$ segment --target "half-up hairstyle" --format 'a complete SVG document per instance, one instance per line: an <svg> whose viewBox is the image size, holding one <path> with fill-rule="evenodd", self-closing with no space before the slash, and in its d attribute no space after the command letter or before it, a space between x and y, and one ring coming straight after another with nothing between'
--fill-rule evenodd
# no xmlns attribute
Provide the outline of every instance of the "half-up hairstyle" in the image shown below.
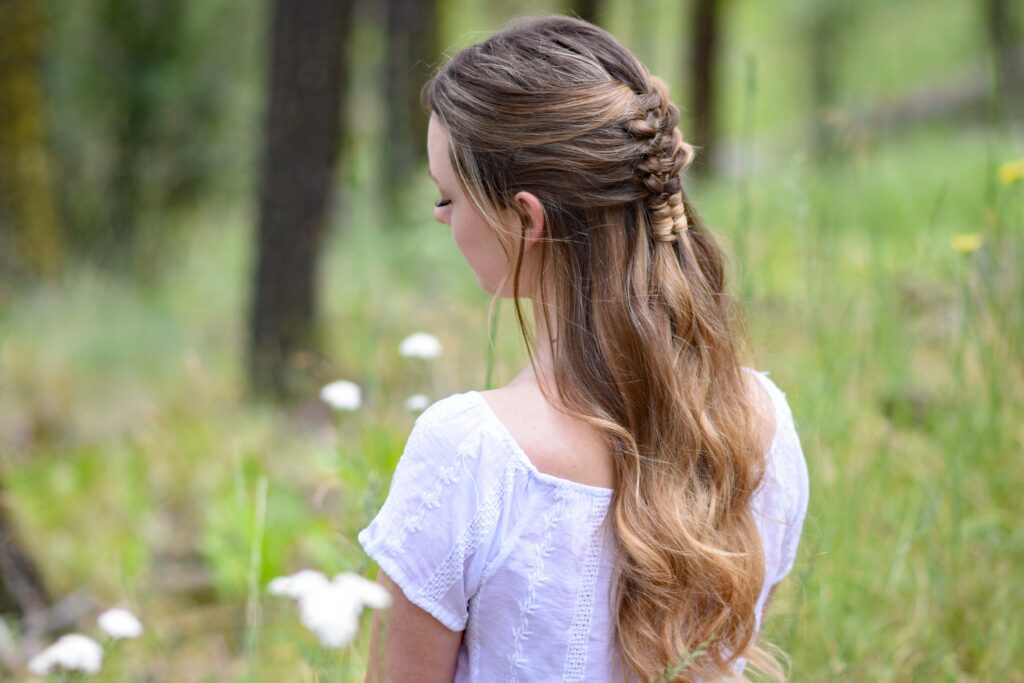
<svg viewBox="0 0 1024 683"><path fill-rule="evenodd" d="M554 343L555 405L598 428L613 453L615 484L607 522L612 525L619 551L614 596L616 635L625 674L656 680L691 656L688 666L667 680L694 681L730 677L740 656L778 681L784 678L770 647L756 642L756 603L764 581L763 552L749 504L765 470L756 404L739 358L732 300L726 293L722 254L687 198L679 177L694 155L678 128L679 110L671 103L665 84L607 32L583 21L560 16L515 21L493 37L457 53L424 88L425 103L448 132L452 165L469 198L496 229L507 234L498 212L514 211L527 220L512 198L519 190L534 193L545 209L545 232L538 290ZM532 358L532 341L519 304L523 252L521 239L509 272L520 327Z"/></svg>

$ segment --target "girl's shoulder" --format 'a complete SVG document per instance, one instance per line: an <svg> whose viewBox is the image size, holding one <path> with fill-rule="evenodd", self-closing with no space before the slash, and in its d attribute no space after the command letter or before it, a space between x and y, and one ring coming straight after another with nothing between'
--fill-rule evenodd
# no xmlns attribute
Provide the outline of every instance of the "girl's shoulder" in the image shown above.
<svg viewBox="0 0 1024 683"><path fill-rule="evenodd" d="M477 391L451 395L434 403L417 418L395 470L385 502L372 522L357 536L365 551L414 603L431 614L452 631L465 629L468 617L468 600L476 593L494 556L507 546L506 536L514 526L517 512L526 500L537 502L547 499L551 486L533 486L536 475L488 413L486 403Z"/></svg>
<svg viewBox="0 0 1024 683"><path fill-rule="evenodd" d="M477 404L472 391L452 394L429 405L416 419L409 435L408 443L413 446L417 440L427 440L439 446L458 447L464 439L479 428L479 418Z"/></svg>
<svg viewBox="0 0 1024 683"><path fill-rule="evenodd" d="M475 390L450 395L435 402L417 417L396 468L392 482L392 494L402 493L401 488L406 487L416 493L429 481L435 481L451 495L453 489L468 487L473 490L484 488L503 476L511 464L510 458L513 454L505 442L505 436L496 428L483 397Z"/></svg>

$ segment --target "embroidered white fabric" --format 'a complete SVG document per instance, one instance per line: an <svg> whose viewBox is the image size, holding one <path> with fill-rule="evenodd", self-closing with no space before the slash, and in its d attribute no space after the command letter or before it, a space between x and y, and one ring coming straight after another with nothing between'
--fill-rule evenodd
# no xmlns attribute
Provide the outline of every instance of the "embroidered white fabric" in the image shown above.
<svg viewBox="0 0 1024 683"><path fill-rule="evenodd" d="M613 490L560 479L537 470L478 392L466 392L436 402L418 418L394 474L388 498L372 523L357 536L364 549L411 600L452 630L465 630L454 681L622 681L613 634L610 594L612 589L614 536L603 523ZM777 422L764 482L752 503L765 554L766 580L757 605L758 624L768 591L792 568L808 502L807 467L785 395L764 373L756 373L772 398Z"/></svg>

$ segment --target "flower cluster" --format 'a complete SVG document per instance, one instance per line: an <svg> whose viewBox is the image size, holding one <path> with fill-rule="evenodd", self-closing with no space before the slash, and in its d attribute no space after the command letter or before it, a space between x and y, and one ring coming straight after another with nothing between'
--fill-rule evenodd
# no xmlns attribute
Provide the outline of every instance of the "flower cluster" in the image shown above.
<svg viewBox="0 0 1024 683"><path fill-rule="evenodd" d="M103 661L103 649L97 641L85 635L74 633L63 636L29 661L28 668L31 673L44 676L60 671L79 672L85 674L96 674L101 670ZM115 608L106 611L99 616L97 621L101 630L113 640L137 638L143 634L143 627L135 615L125 609Z"/></svg>
<svg viewBox="0 0 1024 683"><path fill-rule="evenodd" d="M29 661L28 667L31 672L37 675L47 675L59 669L82 672L88 674L96 674L102 669L103 651L101 646L96 641L89 637L81 634L74 633L63 636Z"/></svg>
<svg viewBox="0 0 1024 683"><path fill-rule="evenodd" d="M328 384L323 387L320 392L320 398L326 403L337 410L346 411L353 411L358 409L361 404L361 388L355 383L345 380L339 380Z"/></svg>
<svg viewBox="0 0 1024 683"><path fill-rule="evenodd" d="M962 254L970 254L980 249L983 244L983 238L981 234L977 233L967 233L963 234L957 234L950 238L950 243L954 250Z"/></svg>
<svg viewBox="0 0 1024 683"><path fill-rule="evenodd" d="M307 629L313 633L324 647L339 648L348 645L356 636L360 616L364 608L383 609L391 605L391 595L380 585L354 573L340 573L330 580L322 573L312 570L303 570L293 575L275 578L268 586L269 592L274 595L292 598L298 603L301 621Z"/></svg>
<svg viewBox="0 0 1024 683"><path fill-rule="evenodd" d="M97 620L99 626L107 635L116 640L137 638L141 636L143 632L142 624L130 611L119 608L114 608L106 611L99 616Z"/></svg>
<svg viewBox="0 0 1024 683"><path fill-rule="evenodd" d="M401 356L409 358L417 358L429 360L437 358L441 352L441 345L438 339L432 335L422 332L418 332L411 335L402 341L399 347L399 352Z"/></svg>
<svg viewBox="0 0 1024 683"><path fill-rule="evenodd" d="M1000 180L1005 184L1011 184L1018 181L1024 180L1024 158L1014 160L1006 161L999 166L998 173Z"/></svg>

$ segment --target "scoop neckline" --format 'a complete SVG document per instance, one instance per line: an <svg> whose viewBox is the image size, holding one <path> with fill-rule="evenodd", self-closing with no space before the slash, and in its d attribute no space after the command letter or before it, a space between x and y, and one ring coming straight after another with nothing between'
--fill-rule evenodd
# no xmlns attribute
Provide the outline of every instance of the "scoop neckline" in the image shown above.
<svg viewBox="0 0 1024 683"><path fill-rule="evenodd" d="M509 450L534 478L556 487L574 489L602 497L610 497L614 492L613 488L595 486L545 473L540 471L525 452L482 394L476 390L465 392L474 399L483 410L485 418L491 423ZM778 446L781 429L781 415L773 387L773 383L766 371L760 371L753 368L743 367L756 376L769 395L774 421L774 429L768 449L764 454L766 466L770 465Z"/></svg>
<svg viewBox="0 0 1024 683"><path fill-rule="evenodd" d="M486 418L493 426L510 452L524 466L531 476L543 482L556 487L572 489L605 498L610 497L614 492L613 488L591 485L545 473L539 470L515 439L504 423L497 415L486 399L479 391L474 390L467 392L480 406Z"/></svg>

